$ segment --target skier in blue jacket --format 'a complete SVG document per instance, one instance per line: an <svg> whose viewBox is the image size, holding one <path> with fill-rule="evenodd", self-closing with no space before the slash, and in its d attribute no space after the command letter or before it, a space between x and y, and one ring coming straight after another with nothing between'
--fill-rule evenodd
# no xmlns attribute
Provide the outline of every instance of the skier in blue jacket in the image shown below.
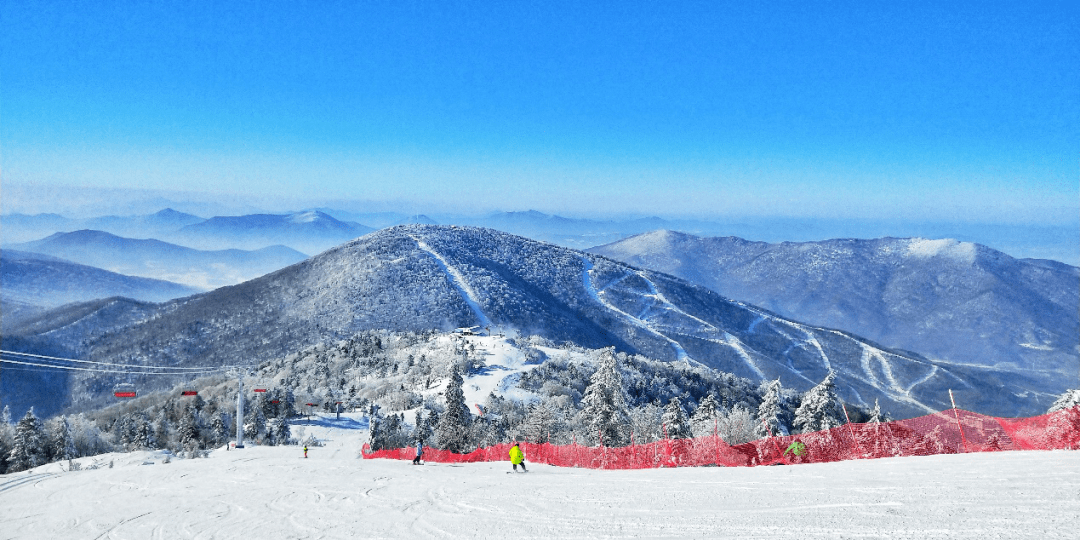
<svg viewBox="0 0 1080 540"><path fill-rule="evenodd" d="M423 452L423 445L422 441L417 441L416 448L416 455L412 463L414 465L419 465Z"/></svg>

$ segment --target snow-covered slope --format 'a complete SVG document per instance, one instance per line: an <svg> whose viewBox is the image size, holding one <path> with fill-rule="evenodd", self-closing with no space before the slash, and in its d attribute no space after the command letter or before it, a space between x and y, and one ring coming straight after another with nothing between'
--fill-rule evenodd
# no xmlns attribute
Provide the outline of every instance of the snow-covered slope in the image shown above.
<svg viewBox="0 0 1080 540"><path fill-rule="evenodd" d="M912 415L948 408L948 388L953 388L968 408L989 414L1018 415L1046 409L1035 400L987 395L984 382L964 379L913 354L890 351L853 335L799 323L747 304L735 302L671 276L636 268L604 258L487 229L414 225L376 232L268 276L163 306L144 323L87 336L85 354L99 360L137 358L159 365L232 364L241 359L255 362L284 356L307 346L348 337L363 329L422 330L488 324L592 348L608 347L663 360L695 362L749 378L782 378L785 387L805 390L822 380L831 369L837 372L842 397L848 402L871 407L876 397L895 415Z"/></svg>
<svg viewBox="0 0 1080 540"><path fill-rule="evenodd" d="M939 364L987 381L986 391L1003 388L1012 393L1043 392L1056 395L1075 384L1080 362L1080 269L1053 261L1019 260L981 245L947 239L893 238L770 244L731 237L705 238L668 231L656 231L590 250L631 264L673 274L728 296L811 324L847 330L893 348L916 351Z"/></svg>
<svg viewBox="0 0 1080 540"><path fill-rule="evenodd" d="M1010 452L913 457L777 467L660 469L633 471L566 469L529 463L529 474L508 475L508 462L412 466L407 461L361 460L356 455L366 433L362 418L346 415L339 421L326 417L292 426L322 439L326 446L310 447L307 460L296 445L212 451L208 458L165 460L160 452L113 453L79 460L83 470L66 472L67 463L55 463L27 472L0 476L0 529L6 539L56 538L604 538L710 537L715 538L1073 538L1080 527L1080 509L1074 488L1080 480L1080 452Z"/></svg>

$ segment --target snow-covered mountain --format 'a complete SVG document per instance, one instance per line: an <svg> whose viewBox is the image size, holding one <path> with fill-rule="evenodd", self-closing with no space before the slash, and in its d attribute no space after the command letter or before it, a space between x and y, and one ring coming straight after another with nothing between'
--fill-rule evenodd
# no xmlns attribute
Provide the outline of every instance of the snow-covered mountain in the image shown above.
<svg viewBox="0 0 1080 540"><path fill-rule="evenodd" d="M6 249L0 252L0 287L5 308L4 321L5 328L14 322L8 309L9 303L27 306L54 307L66 304L116 296L123 296L143 301L160 302L198 293L199 289L167 281L125 275L38 254Z"/></svg>
<svg viewBox="0 0 1080 540"><path fill-rule="evenodd" d="M971 409L991 414L1018 415L1040 412L1064 389L1045 388L1021 377L1011 377L1004 389L984 372L960 372L909 353L892 351L846 332L810 326L745 303L729 300L709 290L666 274L644 270L602 257L486 229L416 225L380 230L270 275L157 307L142 323L98 330L77 340L82 355L101 361L136 358L160 365L223 364L277 358L315 344L348 337L363 329L420 330L477 325L512 328L521 332L595 348L608 346L662 360L696 362L752 379L781 378L785 387L806 390L835 370L841 395L848 402L870 407L876 397L895 415L911 415L947 408L949 387ZM1047 403L1016 395L1026 392L1046 396Z"/></svg>
<svg viewBox="0 0 1080 540"><path fill-rule="evenodd" d="M1015 258L981 245L944 239L896 238L769 244L732 237L704 238L668 231L655 231L589 250L627 263L673 274L733 298L817 325L848 330L889 347L917 351L941 364L993 374L1007 387L1012 376L1027 377L1055 389L1061 380L1075 382L1080 366L1080 274L1079 268L1052 261Z"/></svg>
<svg viewBox="0 0 1080 540"><path fill-rule="evenodd" d="M184 245L205 249L219 249L223 247L243 249L258 249L275 245L285 245L307 254L315 254L373 231L372 228L353 222L340 221L320 211L307 211L289 214L258 214L239 216L219 216L184 227L169 237Z"/></svg>
<svg viewBox="0 0 1080 540"><path fill-rule="evenodd" d="M57 233L41 240L10 246L15 249L45 254L123 274L167 280L206 290L242 282L268 273L305 259L305 255L288 247L277 245L251 251L235 249L212 251L201 251L153 239L134 239L119 237L102 231L81 230L68 233Z"/></svg>

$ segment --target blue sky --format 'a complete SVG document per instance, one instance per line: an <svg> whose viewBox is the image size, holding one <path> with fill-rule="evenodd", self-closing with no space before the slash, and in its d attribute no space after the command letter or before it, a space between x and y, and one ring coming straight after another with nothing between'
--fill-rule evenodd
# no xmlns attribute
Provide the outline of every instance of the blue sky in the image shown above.
<svg viewBox="0 0 1080 540"><path fill-rule="evenodd" d="M0 5L0 135L4 183L19 186L137 188L221 193L230 197L319 198L402 202L406 211L539 210L567 215L770 216L952 220L1062 225L1080 220L1080 4L1073 2L608 2L595 3L414 2L15 2Z"/></svg>

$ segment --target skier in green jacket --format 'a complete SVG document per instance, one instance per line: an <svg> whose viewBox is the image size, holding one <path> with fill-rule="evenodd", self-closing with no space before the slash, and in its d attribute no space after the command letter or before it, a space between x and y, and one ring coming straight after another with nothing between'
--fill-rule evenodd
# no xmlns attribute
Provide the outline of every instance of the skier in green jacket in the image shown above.
<svg viewBox="0 0 1080 540"><path fill-rule="evenodd" d="M520 465L523 472L527 472L524 463L524 455L521 449L519 448L518 443L515 442L509 451L509 456L515 472L517 471L517 466Z"/></svg>

